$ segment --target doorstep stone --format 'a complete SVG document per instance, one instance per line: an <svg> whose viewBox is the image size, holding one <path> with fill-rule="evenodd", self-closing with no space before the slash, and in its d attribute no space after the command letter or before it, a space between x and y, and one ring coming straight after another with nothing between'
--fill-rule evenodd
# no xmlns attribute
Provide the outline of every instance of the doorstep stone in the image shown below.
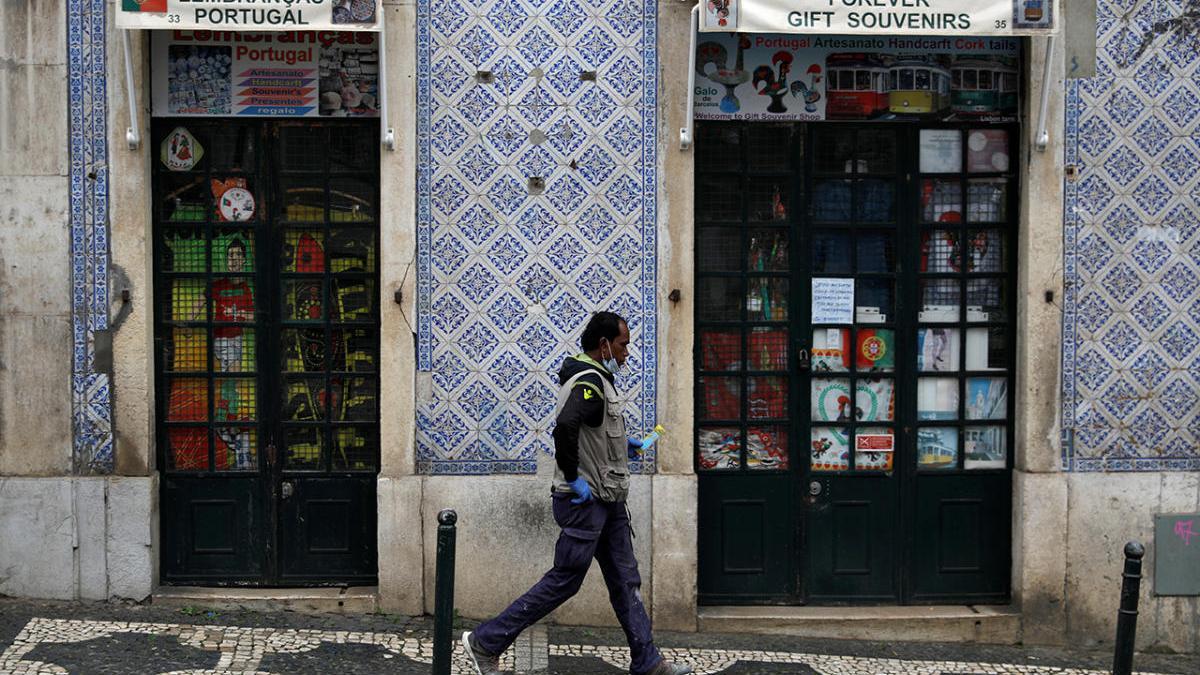
<svg viewBox="0 0 1200 675"><path fill-rule="evenodd" d="M370 613L378 610L378 587L316 588L224 588L169 586L159 586L152 595L151 600L154 605L179 608L190 607L209 609L241 609L264 612L277 611L293 611L305 613L324 613L357 614Z"/></svg>
<svg viewBox="0 0 1200 675"><path fill-rule="evenodd" d="M699 608L698 619L700 632L720 632L774 634L821 638L924 642L950 642L1000 644L1015 644L1020 641L1021 615L1017 609L1007 606L925 606L841 607L712 606Z"/></svg>

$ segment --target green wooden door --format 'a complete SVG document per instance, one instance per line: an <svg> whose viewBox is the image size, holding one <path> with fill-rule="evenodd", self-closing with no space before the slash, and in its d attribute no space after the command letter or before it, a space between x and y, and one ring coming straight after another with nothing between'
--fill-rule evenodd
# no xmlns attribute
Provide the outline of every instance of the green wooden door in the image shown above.
<svg viewBox="0 0 1200 675"><path fill-rule="evenodd" d="M282 123L252 120L156 120L154 141L164 143L175 161L156 163L153 173L159 464L162 473L162 579L165 583L271 585L375 582L375 478L378 468L377 153L375 125L344 121L336 123Z"/></svg>
<svg viewBox="0 0 1200 675"><path fill-rule="evenodd" d="M892 603L963 598L1003 600L1007 595L1008 401L1011 343L1005 299L1012 297L1008 230L971 224L988 206L973 205L975 199L1002 200L1011 213L1011 177L1006 170L968 172L972 141L982 151L1010 153L1009 129L957 127L922 130L916 124L780 124L701 123L696 147L697 303L696 465L700 490L699 587L704 603ZM986 398L989 417L976 417L966 402L970 391ZM970 452L983 450L982 437L995 447L990 459L971 465ZM965 223L961 203L950 203L951 182L969 197ZM973 379L983 348L996 371ZM959 262L935 261L942 245L962 251ZM997 420L978 427L971 419Z"/></svg>

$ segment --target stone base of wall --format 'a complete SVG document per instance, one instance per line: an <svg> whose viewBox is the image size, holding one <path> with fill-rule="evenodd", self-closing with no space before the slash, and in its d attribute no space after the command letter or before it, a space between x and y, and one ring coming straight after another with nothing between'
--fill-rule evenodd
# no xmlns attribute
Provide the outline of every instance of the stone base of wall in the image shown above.
<svg viewBox="0 0 1200 675"><path fill-rule="evenodd" d="M1014 600L1021 613L1023 642L1108 648L1114 639L1125 541L1136 539L1147 545L1137 634L1139 650L1194 652L1200 649L1200 597L1158 597L1154 593L1153 514L1200 511L1200 473L1036 474L1015 473ZM432 612L438 510L453 507L458 513L456 608L465 617L483 619L500 611L550 568L557 530L550 512L547 477L412 476L379 479L379 602L383 610L414 614ZM0 478L0 594L25 597L98 600L148 598L158 579L158 481L156 477L59 478ZM695 476L635 476L630 501L644 591L658 627L685 630L695 629ZM615 625L600 572L594 564L582 591L549 618L561 624Z"/></svg>
<svg viewBox="0 0 1200 675"><path fill-rule="evenodd" d="M440 509L453 508L458 513L455 605L461 615L482 620L497 614L537 581L552 566L554 545L559 532L551 513L550 480L548 476L460 476L438 477L424 477L421 523L424 543L425 612L433 613L437 531L436 516ZM617 625L599 568L594 561L581 591L547 618L555 623L585 625ZM651 598L651 477L634 476L628 501L636 536L633 541L643 582L642 596Z"/></svg>
<svg viewBox="0 0 1200 675"><path fill-rule="evenodd" d="M1159 597L1154 594L1154 566L1153 515L1200 511L1200 473L1134 473L1017 474L1014 488L1016 496L1014 558L1014 591L1022 610L1025 643L1069 644L1084 647L1109 648L1114 642L1126 541L1137 540L1145 545L1137 631L1137 649L1195 653L1200 647L1200 597Z"/></svg>
<svg viewBox="0 0 1200 675"><path fill-rule="evenodd" d="M35 598L104 600L111 599L143 600L150 595L157 579L158 477L38 478L0 478L0 594Z"/></svg>
<svg viewBox="0 0 1200 675"><path fill-rule="evenodd" d="M554 545L559 532L551 513L548 475L531 476L414 476L380 479L377 488L379 508L379 599L381 609L408 614L433 613L436 554L437 512L450 507L457 512L455 607L461 615L482 620L498 613L540 578L552 565ZM695 631L696 499L696 476L634 476L628 506L633 517L634 541L645 598L657 628ZM587 625L616 625L600 571L594 562L581 592L549 617L555 623Z"/></svg>

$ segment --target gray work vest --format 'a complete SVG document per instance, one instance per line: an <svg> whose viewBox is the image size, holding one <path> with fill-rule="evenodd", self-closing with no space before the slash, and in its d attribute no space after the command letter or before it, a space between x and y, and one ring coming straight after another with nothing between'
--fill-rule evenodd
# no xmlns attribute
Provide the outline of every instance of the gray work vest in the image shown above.
<svg viewBox="0 0 1200 675"><path fill-rule="evenodd" d="M597 369L588 369L578 373L562 384L559 391L556 415L561 412L580 377L590 373L596 373L602 383L605 412L600 427L592 427L585 423L580 425L578 445L579 464L577 473L586 480L595 497L605 502L624 502L628 494L630 480L627 459L627 448L628 444L622 412L622 403L611 383ZM553 488L555 492L573 492L560 469L556 464Z"/></svg>

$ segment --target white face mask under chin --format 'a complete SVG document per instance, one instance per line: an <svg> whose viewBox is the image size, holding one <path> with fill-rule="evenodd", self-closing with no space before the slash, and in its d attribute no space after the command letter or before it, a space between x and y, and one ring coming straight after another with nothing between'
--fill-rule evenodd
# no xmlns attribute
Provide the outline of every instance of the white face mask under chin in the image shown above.
<svg viewBox="0 0 1200 675"><path fill-rule="evenodd" d="M610 342L609 351L609 358L602 358L601 364L611 373L615 375L621 368L621 366L612 354L611 344Z"/></svg>

